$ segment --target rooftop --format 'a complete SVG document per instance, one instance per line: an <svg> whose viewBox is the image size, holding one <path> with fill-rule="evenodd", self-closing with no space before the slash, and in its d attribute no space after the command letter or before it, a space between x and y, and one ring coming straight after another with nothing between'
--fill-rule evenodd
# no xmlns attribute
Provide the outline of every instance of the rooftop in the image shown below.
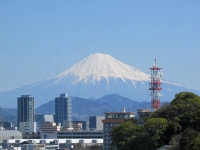
<svg viewBox="0 0 200 150"><path fill-rule="evenodd" d="M129 114L134 115L136 113L132 112L107 112L103 114Z"/></svg>
<svg viewBox="0 0 200 150"><path fill-rule="evenodd" d="M151 109L137 109L137 112L151 112Z"/></svg>

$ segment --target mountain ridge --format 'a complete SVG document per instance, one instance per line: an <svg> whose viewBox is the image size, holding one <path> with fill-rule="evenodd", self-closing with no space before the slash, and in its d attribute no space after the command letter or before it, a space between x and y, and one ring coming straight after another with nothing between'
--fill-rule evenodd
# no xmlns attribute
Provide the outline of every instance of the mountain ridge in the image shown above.
<svg viewBox="0 0 200 150"><path fill-rule="evenodd" d="M124 107L125 107L127 112L135 112L136 114L136 109L140 108L150 108L150 102L146 101L147 102L138 102L119 95L117 94L110 94L103 96L103 97L92 100L79 97L73 97L69 96L72 100L72 116L73 120L88 120L88 116L90 115L94 116L95 115L99 115L104 116L104 113L107 112L121 112ZM40 106L36 109L36 114L54 114L54 100L52 100Z"/></svg>
<svg viewBox="0 0 200 150"><path fill-rule="evenodd" d="M147 102L138 102L119 95L117 94L110 94L99 98L91 100L92 99L85 99L85 98L69 96L72 100L72 119L75 120L88 120L88 116L100 115L103 116L105 112L121 112L123 107L125 107L127 112L135 112L136 114L136 109L141 108L149 108L150 106L150 102L146 101ZM17 118L17 109L15 108L0 108L0 119L5 120L6 120L15 124L16 124ZM53 115L55 112L55 103L54 105L55 100L51 100L46 103L41 105L35 109L35 114L37 115L46 114Z"/></svg>

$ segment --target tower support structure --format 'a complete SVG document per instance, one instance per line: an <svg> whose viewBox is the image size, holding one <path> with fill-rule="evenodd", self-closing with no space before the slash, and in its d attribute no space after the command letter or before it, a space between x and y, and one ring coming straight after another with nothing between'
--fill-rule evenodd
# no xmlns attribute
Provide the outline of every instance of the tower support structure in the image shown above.
<svg viewBox="0 0 200 150"><path fill-rule="evenodd" d="M161 75L160 71L162 68L157 67L156 63L156 59L155 58L155 63L152 68L148 68L151 70L151 77L150 86L149 90L151 91L151 107L152 111L153 111L159 108L160 106L160 91L162 90L161 85L162 84L161 81L162 73Z"/></svg>

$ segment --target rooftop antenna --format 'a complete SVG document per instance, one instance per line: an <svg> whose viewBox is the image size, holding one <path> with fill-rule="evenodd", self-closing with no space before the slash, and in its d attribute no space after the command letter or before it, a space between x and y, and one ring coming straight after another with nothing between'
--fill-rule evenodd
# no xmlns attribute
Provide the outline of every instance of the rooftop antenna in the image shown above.
<svg viewBox="0 0 200 150"><path fill-rule="evenodd" d="M126 112L126 108L124 106L122 112L126 113L124 112Z"/></svg>

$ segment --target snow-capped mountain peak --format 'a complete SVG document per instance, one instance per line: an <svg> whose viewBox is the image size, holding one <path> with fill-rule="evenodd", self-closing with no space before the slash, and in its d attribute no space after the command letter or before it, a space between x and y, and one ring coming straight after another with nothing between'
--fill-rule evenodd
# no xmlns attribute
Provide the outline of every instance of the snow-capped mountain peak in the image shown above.
<svg viewBox="0 0 200 150"><path fill-rule="evenodd" d="M59 74L55 77L57 83L64 79L68 77L73 77L73 83L76 84L81 81L88 83L90 82L94 84L102 79L106 79L108 83L110 78L111 79L120 79L124 82L126 82L126 80L130 80L134 84L135 81L149 81L149 75L144 73L141 71L135 68L121 62L111 56L107 54L95 53L97 54L92 54L82 60L67 70Z"/></svg>
<svg viewBox="0 0 200 150"><path fill-rule="evenodd" d="M16 101L12 101L20 95L31 95L35 97L36 101L36 106L40 106L38 105L49 101L60 95L60 93L67 93L71 96L76 96L84 98L92 97L93 98L101 97L105 95L112 94L116 93L122 96L138 101L150 101L150 97L149 84L150 80L149 75L135 68L121 62L110 56L111 55L97 53L89 56L67 70L61 73L54 77L49 78L20 88L15 89L11 91L0 93L0 99L2 99L1 106L6 107L16 107ZM169 101L173 99L175 94L182 91L194 91L170 82L162 81L163 82L162 86L163 90L161 93L162 95L162 101ZM111 100L115 100L115 98L111 98ZM200 93L197 90L196 93Z"/></svg>

